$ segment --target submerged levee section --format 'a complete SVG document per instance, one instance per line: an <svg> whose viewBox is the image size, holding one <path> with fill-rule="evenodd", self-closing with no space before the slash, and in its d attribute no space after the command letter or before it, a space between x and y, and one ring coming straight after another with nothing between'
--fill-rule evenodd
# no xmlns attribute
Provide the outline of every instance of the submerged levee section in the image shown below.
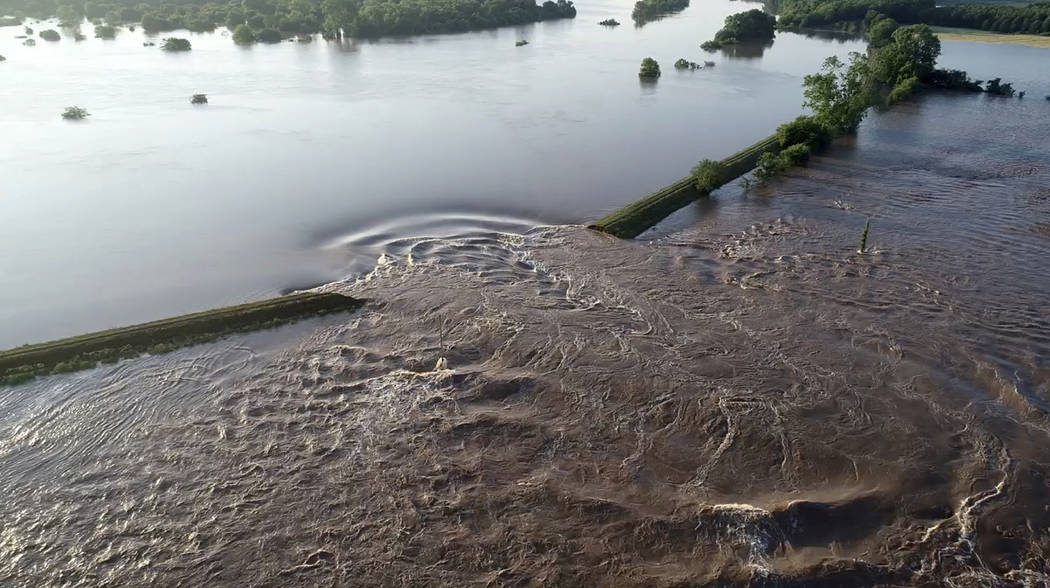
<svg viewBox="0 0 1050 588"><path fill-rule="evenodd" d="M608 233L621 238L632 238L643 232L679 209L699 198L707 195L709 190L701 190L692 176L687 176L670 185L616 211L590 225L592 229ZM777 136L772 135L720 161L722 172L720 185L734 180L754 169L760 157L767 152L777 153L780 147Z"/></svg>
<svg viewBox="0 0 1050 588"><path fill-rule="evenodd" d="M310 316L353 310L361 306L364 301L338 294L307 292L169 318L151 322L0 351L0 384L13 384L43 375L89 368L103 362L111 362L145 353L159 353L194 344L210 341L228 334L272 327Z"/></svg>

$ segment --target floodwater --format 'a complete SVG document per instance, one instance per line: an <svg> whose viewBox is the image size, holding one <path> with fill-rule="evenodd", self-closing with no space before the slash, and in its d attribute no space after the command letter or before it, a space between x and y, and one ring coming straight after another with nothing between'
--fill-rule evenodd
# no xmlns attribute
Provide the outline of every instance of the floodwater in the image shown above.
<svg viewBox="0 0 1050 588"><path fill-rule="evenodd" d="M736 184L681 212L636 241L622 241L573 225L537 227L522 233L477 230L453 237L387 239L374 271L324 287L371 300L361 311L0 390L0 583L7 585L171 585L956 586L1046 586L1050 541L1050 260L1050 146L1039 102L935 94L868 119L855 139L840 141L830 153L768 185L746 192ZM872 219L867 253L856 252L864 220Z"/></svg>
<svg viewBox="0 0 1050 588"><path fill-rule="evenodd" d="M190 37L194 50L172 55L143 44L142 32L121 31L115 40L74 42L67 30L61 42L21 46L21 27L0 28L0 104L0 349L256 299L368 271L387 241L405 237L458 235L478 230L522 232L538 224L587 223L682 176L701 158L722 158L762 137L801 111L801 77L816 70L824 58L864 49L862 43L780 33L771 47L711 56L698 50L729 14L754 6L728 0L699 1L680 14L636 29L630 22L631 1L581 3L577 19L458 35L418 37L343 44L321 42L235 47L223 31L213 34L169 33ZM944 60L982 77L997 75L1023 83L1039 101L1050 89L1043 73L1046 50L946 42ZM665 71L656 85L639 84L636 74L641 57L655 56ZM714 69L677 73L671 64L679 57L717 62ZM58 113L74 103L92 112L87 122L63 121ZM208 107L189 105L191 93L208 93ZM626 24L611 30L595 23L610 16Z"/></svg>
<svg viewBox="0 0 1050 588"><path fill-rule="evenodd" d="M315 42L237 47L223 34L164 33L190 38L194 50L179 55L144 46L142 32L121 31L115 40L39 42L32 48L21 46L22 27L0 28L0 53L8 58L0 68L0 223L0 348L261 298L370 270L380 245L390 238L453 235L474 230L524 231L539 224L586 222L683 176L700 158L723 157L763 137L801 111L801 77L817 69L823 58L861 49L863 44L781 34L761 57L735 59L700 52L699 43L712 37L727 15L756 5L723 0L703 0L679 15L637 28L630 22L631 0L581 2L577 19L456 35L416 37L344 44ZM654 87L638 83L639 61L648 55L661 61L665 74ZM679 57L717 62L713 69L678 74L672 64ZM92 116L84 122L63 121L59 115L69 104L87 108ZM211 104L202 108L188 104L192 93L208 93ZM596 23L611 16L626 24L611 30Z"/></svg>

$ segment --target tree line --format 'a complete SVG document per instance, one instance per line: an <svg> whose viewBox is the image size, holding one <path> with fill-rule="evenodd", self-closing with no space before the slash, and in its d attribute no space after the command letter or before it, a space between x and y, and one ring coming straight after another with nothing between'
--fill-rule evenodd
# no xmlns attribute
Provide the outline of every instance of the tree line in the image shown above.
<svg viewBox="0 0 1050 588"><path fill-rule="evenodd" d="M344 35L359 37L455 32L575 17L576 9L570 0L547 0L540 5L534 0L234 0L224 3L205 0L123 0L72 2L57 0L8 0L15 17L58 18L64 25L75 26L84 18L113 26L139 22L145 30L152 33L182 29L198 32L207 32L223 25L232 30L245 26L255 39L263 31L275 30L284 35L321 33L330 39Z"/></svg>
<svg viewBox="0 0 1050 588"><path fill-rule="evenodd" d="M906 25L923 23L941 26L968 28L1003 33L1018 33L1041 34L1050 33L1050 2L1041 2L1022 6L1001 4L954 4L937 6L934 0L778 0L777 5L780 15L778 26L783 29L829 27L848 29L866 19L870 12L880 13Z"/></svg>

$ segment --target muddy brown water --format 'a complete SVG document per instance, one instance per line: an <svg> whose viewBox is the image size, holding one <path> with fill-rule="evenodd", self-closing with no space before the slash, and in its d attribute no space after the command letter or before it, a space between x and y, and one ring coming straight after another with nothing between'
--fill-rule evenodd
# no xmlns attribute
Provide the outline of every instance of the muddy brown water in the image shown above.
<svg viewBox="0 0 1050 588"><path fill-rule="evenodd" d="M979 97L934 96L871 118L857 137L782 179L746 193L732 185L635 241L621 241L574 226L539 227L524 234L476 232L450 238L390 240L374 272L327 287L374 300L364 311L0 390L0 582L6 585L673 586L1045 586L1049 541L1050 262L1050 150L1044 129L1012 110L1020 106ZM855 251L866 218L873 219L867 254Z"/></svg>

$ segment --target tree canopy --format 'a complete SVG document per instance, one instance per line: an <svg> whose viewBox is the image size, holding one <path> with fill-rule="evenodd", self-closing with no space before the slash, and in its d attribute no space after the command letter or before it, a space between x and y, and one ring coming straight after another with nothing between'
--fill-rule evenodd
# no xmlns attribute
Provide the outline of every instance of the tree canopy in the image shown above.
<svg viewBox="0 0 1050 588"><path fill-rule="evenodd" d="M640 0L635 3L632 13L632 18L639 24L643 24L650 21L658 19L670 14L683 10L689 6L689 0Z"/></svg>
<svg viewBox="0 0 1050 588"><path fill-rule="evenodd" d="M274 29L286 36L321 33L329 37L344 35L359 37L411 34L446 33L576 17L576 8L570 0L547 0L538 5L536 0L86 0L2 0L10 9L42 18L55 16L61 10L65 16L77 19L103 20L110 25L138 23L149 33L186 29L196 32L208 32L223 24L234 31L240 24L249 26L256 38L263 29Z"/></svg>
<svg viewBox="0 0 1050 588"><path fill-rule="evenodd" d="M702 46L705 50L712 51L726 45L749 42L765 42L774 39L776 24L776 17L759 9L752 9L745 12L734 14L726 17L723 28L718 31L712 41L705 42Z"/></svg>
<svg viewBox="0 0 1050 588"><path fill-rule="evenodd" d="M192 48L189 40L181 38L173 38L165 38L161 46L164 51L177 52L188 51Z"/></svg>
<svg viewBox="0 0 1050 588"><path fill-rule="evenodd" d="M658 62L654 59L650 57L642 59L639 72L639 77L643 79L657 79L661 74L660 68Z"/></svg>

